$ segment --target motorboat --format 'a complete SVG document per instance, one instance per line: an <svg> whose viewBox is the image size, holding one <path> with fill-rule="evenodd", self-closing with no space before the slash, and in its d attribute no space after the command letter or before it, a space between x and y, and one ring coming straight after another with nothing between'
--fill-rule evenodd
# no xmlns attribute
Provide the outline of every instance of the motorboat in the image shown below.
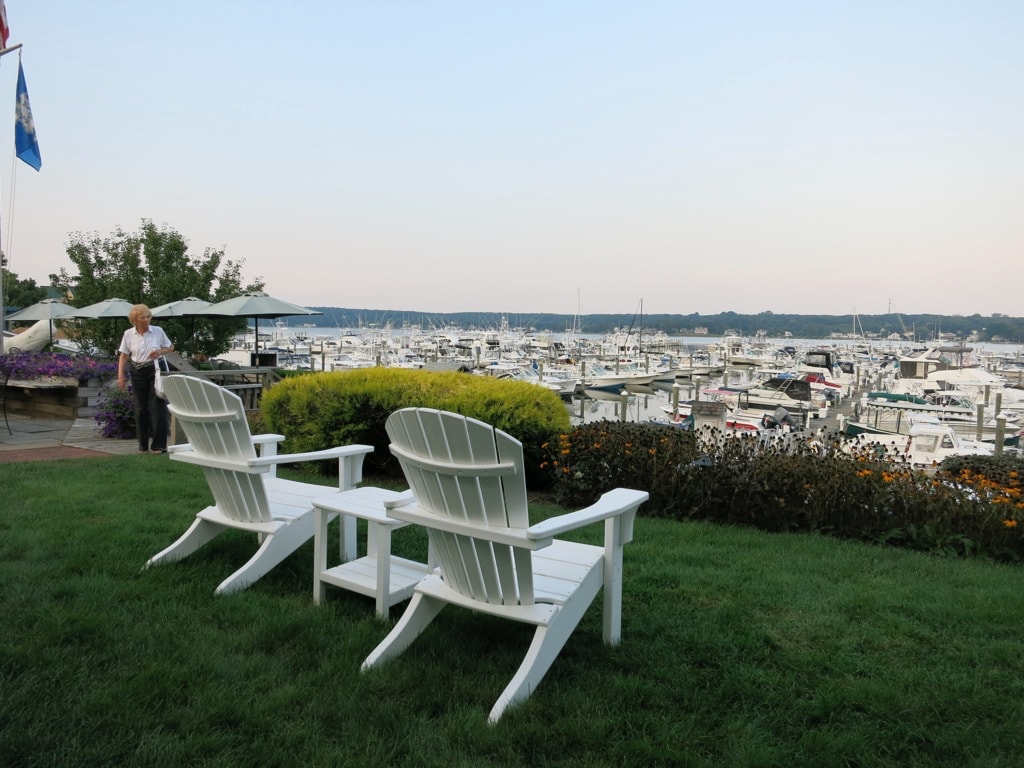
<svg viewBox="0 0 1024 768"><path fill-rule="evenodd" d="M979 436L978 410L971 399L961 394L950 391L935 392L924 396L911 393L871 391L861 400L861 415L858 423L863 425L865 431L907 434L915 417L926 415L952 427L960 436L968 438L977 437L986 442L994 442L1001 431L1004 445L1018 445L1023 425L1013 412L988 416L982 420Z"/></svg>
<svg viewBox="0 0 1024 768"><path fill-rule="evenodd" d="M962 437L950 426L928 417L918 417L905 434L860 434L845 444L847 451L858 452L868 449L880 455L886 455L896 463L902 463L916 469L936 468L945 458L953 456L976 455L994 455L995 448L992 444Z"/></svg>
<svg viewBox="0 0 1024 768"><path fill-rule="evenodd" d="M812 388L811 382L799 378L783 376L775 376L763 381L741 387L722 387L715 390L704 390L708 394L729 403L733 401L736 407L743 409L767 410L773 411L781 406L791 413L809 413L813 417L823 416L827 412L828 400L823 391Z"/></svg>

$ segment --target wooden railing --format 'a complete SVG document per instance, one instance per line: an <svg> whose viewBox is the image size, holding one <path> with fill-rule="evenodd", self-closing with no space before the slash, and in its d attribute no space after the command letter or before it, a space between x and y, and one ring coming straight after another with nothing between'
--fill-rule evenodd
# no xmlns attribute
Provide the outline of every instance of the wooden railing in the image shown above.
<svg viewBox="0 0 1024 768"><path fill-rule="evenodd" d="M258 410L263 393L280 379L273 368L225 368L214 370L196 370L173 372L169 375L183 374L209 380L238 395L242 400L244 406L247 411Z"/></svg>

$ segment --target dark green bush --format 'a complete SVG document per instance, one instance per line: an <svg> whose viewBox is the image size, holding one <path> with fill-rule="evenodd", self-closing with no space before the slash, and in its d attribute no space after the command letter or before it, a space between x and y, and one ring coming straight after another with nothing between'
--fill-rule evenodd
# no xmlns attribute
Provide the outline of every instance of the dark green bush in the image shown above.
<svg viewBox="0 0 1024 768"><path fill-rule="evenodd" d="M547 474L540 470L542 444L568 429L569 419L565 406L556 394L527 382L501 380L468 374L377 367L296 377L279 382L265 394L261 407L268 430L288 435L287 448L289 452L316 450L330 446L357 443L371 445L376 449L367 460L368 471L398 473L397 463L390 455L384 424L391 412L404 407L428 407L451 411L476 418L511 434L523 443L527 469L527 483L532 489L548 484Z"/></svg>
<svg viewBox="0 0 1024 768"><path fill-rule="evenodd" d="M790 436L765 439L750 437L723 438L717 431L694 432L658 425L603 421L578 427L546 445L542 468L551 473L556 500L572 508L592 503L601 493L618 486L647 490L651 495L641 514L679 519L697 519L753 526L768 531L806 531L893 544L944 554L970 555L981 553L1000 559L1024 559L1024 503L1021 486L1024 464L1020 458L1006 456L983 462L965 461L934 474L916 473L873 454L849 455L838 448Z"/></svg>
<svg viewBox="0 0 1024 768"><path fill-rule="evenodd" d="M1005 453L998 455L990 455L954 456L943 460L941 468L947 475L958 476L966 469L975 475L981 475L1006 485L1014 479L1024 475L1024 459L1018 454Z"/></svg>

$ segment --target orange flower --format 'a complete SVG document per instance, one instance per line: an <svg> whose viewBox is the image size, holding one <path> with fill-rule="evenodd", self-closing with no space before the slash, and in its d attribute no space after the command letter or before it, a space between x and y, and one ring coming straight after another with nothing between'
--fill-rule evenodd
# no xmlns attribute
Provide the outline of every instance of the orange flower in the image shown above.
<svg viewBox="0 0 1024 768"><path fill-rule="evenodd" d="M1003 521L1005 527L1010 528L1017 527L1018 525L1017 521L1013 519L1007 519Z"/></svg>

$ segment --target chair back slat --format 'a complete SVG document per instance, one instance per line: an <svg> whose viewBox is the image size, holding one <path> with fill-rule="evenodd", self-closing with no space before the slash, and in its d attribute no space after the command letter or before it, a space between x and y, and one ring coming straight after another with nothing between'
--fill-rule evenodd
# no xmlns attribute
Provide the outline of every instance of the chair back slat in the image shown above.
<svg viewBox="0 0 1024 768"><path fill-rule="evenodd" d="M392 443L392 451L398 459L419 507L430 514L489 529L525 529L529 525L522 446L518 440L480 421L452 413L423 408L410 408L394 412L385 425ZM485 539L427 528L447 584L459 592L485 602L499 604L531 604L535 600L529 549L494 543Z"/></svg>
<svg viewBox="0 0 1024 768"><path fill-rule="evenodd" d="M204 466L203 470L218 509L228 517L246 523L270 522L272 518L262 474L244 470L246 461L257 458L241 398L210 381L182 375L166 376L164 384L170 411L181 426L196 457L207 457L217 461L238 461L239 471Z"/></svg>

